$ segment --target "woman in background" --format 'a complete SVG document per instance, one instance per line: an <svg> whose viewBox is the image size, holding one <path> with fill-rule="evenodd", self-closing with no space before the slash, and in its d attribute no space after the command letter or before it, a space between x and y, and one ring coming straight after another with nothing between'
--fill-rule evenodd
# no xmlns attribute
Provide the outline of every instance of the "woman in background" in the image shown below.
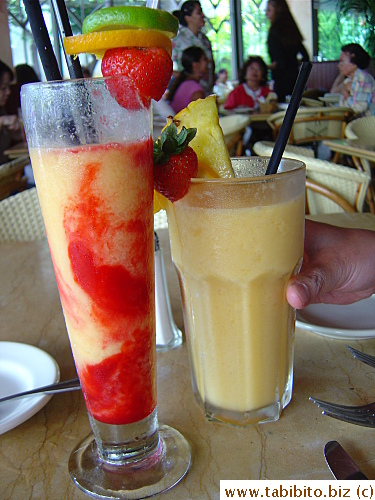
<svg viewBox="0 0 375 500"><path fill-rule="evenodd" d="M10 89L10 85L14 77L12 70L4 63L0 60L0 164L6 163L9 159L4 153L12 144L21 141L22 137L18 117L17 115L6 115L5 106L11 93Z"/></svg>
<svg viewBox="0 0 375 500"><path fill-rule="evenodd" d="M184 50L181 59L183 70L173 81L168 92L168 100L175 113L177 113L191 102L200 98L205 98L205 93L200 81L207 68L207 59L205 53L202 48L194 46Z"/></svg>
<svg viewBox="0 0 375 500"><path fill-rule="evenodd" d="M342 93L339 105L351 108L356 113L366 115L375 115L375 80L369 73L365 71L369 64L371 59L369 54L358 44L353 43L342 46L338 67L340 73L344 78L340 92Z"/></svg>
<svg viewBox="0 0 375 500"><path fill-rule="evenodd" d="M213 90L214 92L217 96L220 101L221 98L224 102L227 97L228 97L229 93L233 90L233 86L231 82L228 82L228 71L223 68L218 70L218 72L216 81Z"/></svg>
<svg viewBox="0 0 375 500"><path fill-rule="evenodd" d="M239 73L239 84L229 95L224 105L224 108L229 110L239 107L246 107L255 108L259 107L259 100L261 97L266 98L270 91L267 85L267 67L261 56L251 56L244 64Z"/></svg>
<svg viewBox="0 0 375 500"><path fill-rule="evenodd" d="M207 60L207 68L205 73L202 77L200 82L207 96L213 92L214 79L214 64L211 44L207 37L202 31L205 24L205 19L199 0L189 0L183 3L180 10L172 13L179 19L180 27L177 35L172 41L173 48L172 51L172 58L174 65L174 71L179 72L183 71L182 58L183 51L187 48L194 46L200 47L205 53Z"/></svg>
<svg viewBox="0 0 375 500"><path fill-rule="evenodd" d="M268 50L271 61L270 68L272 72L272 78L274 81L274 90L278 97L279 102L284 102L286 96L292 94L299 70L299 66L301 62L310 60L303 44L303 38L285 0L269 0L267 5L266 14L270 22L270 27L267 40Z"/></svg>

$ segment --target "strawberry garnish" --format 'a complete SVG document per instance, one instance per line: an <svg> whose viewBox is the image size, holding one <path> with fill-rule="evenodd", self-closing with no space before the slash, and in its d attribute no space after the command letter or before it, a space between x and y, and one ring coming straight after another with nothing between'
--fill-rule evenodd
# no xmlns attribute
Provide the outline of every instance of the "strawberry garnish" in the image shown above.
<svg viewBox="0 0 375 500"><path fill-rule="evenodd" d="M117 76L124 75L129 76L138 92L142 101L145 106L149 105L151 99L160 100L168 85L171 77L173 68L172 61L169 55L164 49L157 47L148 48L128 47L110 49L106 51L102 61L101 67L103 76ZM114 89L112 83L110 91L116 93L116 99L121 98L120 104L127 109L139 109L139 105L133 95L126 95L126 92Z"/></svg>
<svg viewBox="0 0 375 500"><path fill-rule="evenodd" d="M192 128L186 129L184 126L178 134L175 124L173 122L163 130L159 139L154 144L154 188L160 193L173 202L179 200L187 194L191 178L196 177L198 170L198 159L195 151L187 144L193 139L196 134L196 129Z"/></svg>

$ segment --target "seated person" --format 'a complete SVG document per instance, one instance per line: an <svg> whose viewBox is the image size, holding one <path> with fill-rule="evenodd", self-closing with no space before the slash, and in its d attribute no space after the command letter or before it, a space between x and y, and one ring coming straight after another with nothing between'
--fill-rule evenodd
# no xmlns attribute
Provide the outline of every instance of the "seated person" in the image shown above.
<svg viewBox="0 0 375 500"><path fill-rule="evenodd" d="M259 98L266 98L270 91L267 85L267 67L261 56L251 56L244 64L240 71L239 80L239 84L229 95L224 105L224 108L229 110L239 107L246 107L255 108L259 107Z"/></svg>
<svg viewBox="0 0 375 500"><path fill-rule="evenodd" d="M351 108L355 113L363 115L375 115L375 80L369 73L365 71L369 64L371 59L369 54L358 44L349 44L342 47L338 67L340 73L344 78L340 91L342 95L340 100L339 105Z"/></svg>
<svg viewBox="0 0 375 500"><path fill-rule="evenodd" d="M14 78L13 71L4 63L0 60L0 164L6 163L9 159L4 153L12 144L21 141L22 137L19 120L17 115L6 115L5 106L10 94L10 84Z"/></svg>
<svg viewBox="0 0 375 500"><path fill-rule="evenodd" d="M233 86L232 85L228 80L228 73L226 69L220 69L218 72L217 78L214 87L214 92L217 96L219 99L223 99L227 98L228 94L233 90Z"/></svg>
<svg viewBox="0 0 375 500"><path fill-rule="evenodd" d="M341 74L339 73L335 79L330 90L330 93L341 93L342 88L343 88L345 77Z"/></svg>
<svg viewBox="0 0 375 500"><path fill-rule="evenodd" d="M177 113L184 108L191 102L200 98L205 98L205 93L203 87L199 82L206 71L207 67L207 58L204 51L199 47L193 46L184 50L182 55L181 62L183 67L183 71L172 82L168 91L167 99L172 109Z"/></svg>

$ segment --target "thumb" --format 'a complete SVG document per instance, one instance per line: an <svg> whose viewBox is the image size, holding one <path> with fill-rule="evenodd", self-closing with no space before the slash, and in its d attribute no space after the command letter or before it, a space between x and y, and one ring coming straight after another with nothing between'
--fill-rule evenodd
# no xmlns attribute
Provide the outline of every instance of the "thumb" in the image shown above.
<svg viewBox="0 0 375 500"><path fill-rule="evenodd" d="M321 302L320 297L330 291L334 286L329 277L329 275L326 276L315 271L314 273L308 273L300 274L291 279L287 286L287 289L286 293L289 304L296 309L300 309L305 307L312 303Z"/></svg>

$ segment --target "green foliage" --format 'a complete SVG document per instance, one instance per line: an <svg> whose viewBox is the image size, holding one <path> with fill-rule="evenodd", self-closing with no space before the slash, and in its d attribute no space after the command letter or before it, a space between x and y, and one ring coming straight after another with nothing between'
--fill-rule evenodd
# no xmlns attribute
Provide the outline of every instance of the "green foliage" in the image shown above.
<svg viewBox="0 0 375 500"><path fill-rule="evenodd" d="M320 10L318 13L319 52L317 57L322 60L338 60L343 45L350 43L358 43L366 48L368 41L368 26L363 16L354 12L348 12L344 15L333 11Z"/></svg>
<svg viewBox="0 0 375 500"><path fill-rule="evenodd" d="M345 15L356 14L358 17L359 22L357 28L362 31L362 34L364 38L364 48L369 52L372 57L375 57L375 0L337 0L337 4L340 12ZM362 43L360 41L352 40L358 43Z"/></svg>

